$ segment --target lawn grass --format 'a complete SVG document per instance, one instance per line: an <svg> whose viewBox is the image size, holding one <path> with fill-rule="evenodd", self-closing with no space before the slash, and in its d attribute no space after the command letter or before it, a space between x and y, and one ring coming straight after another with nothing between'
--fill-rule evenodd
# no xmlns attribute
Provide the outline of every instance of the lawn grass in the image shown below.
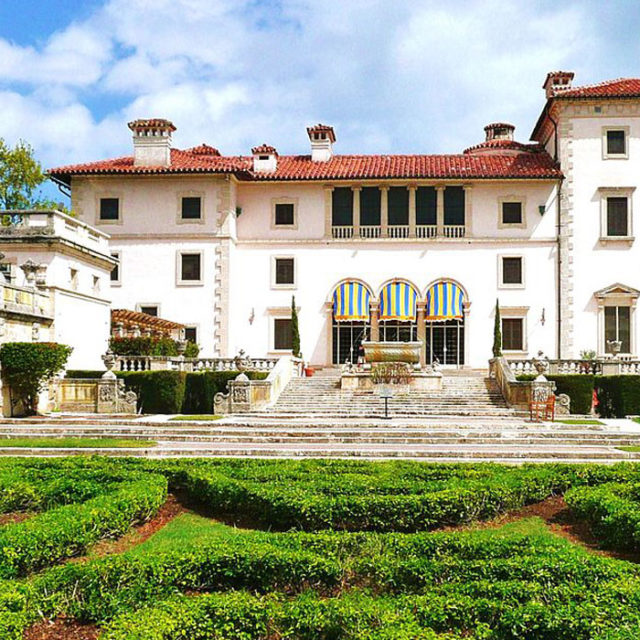
<svg viewBox="0 0 640 640"><path fill-rule="evenodd" d="M604 426L604 423L599 420L595 419L567 419L563 420L557 420L555 421L562 424L575 425L593 425Z"/></svg>
<svg viewBox="0 0 640 640"><path fill-rule="evenodd" d="M157 445L157 442L150 440L141 440L109 438L75 437L10 437L0 439L0 448L12 447L19 448L138 448L153 447Z"/></svg>
<svg viewBox="0 0 640 640"><path fill-rule="evenodd" d="M615 448L617 448L617 449L628 452L640 452L640 446L620 446Z"/></svg>
<svg viewBox="0 0 640 640"><path fill-rule="evenodd" d="M219 415L209 414L201 414L199 415L183 415L177 416L170 418L170 421L213 421L218 420L223 417Z"/></svg>
<svg viewBox="0 0 640 640"><path fill-rule="evenodd" d="M152 555L158 553L183 550L187 548L197 547L213 538L224 540L234 536L245 530L233 528L208 518L191 513L182 513L144 542L127 552L134 555Z"/></svg>

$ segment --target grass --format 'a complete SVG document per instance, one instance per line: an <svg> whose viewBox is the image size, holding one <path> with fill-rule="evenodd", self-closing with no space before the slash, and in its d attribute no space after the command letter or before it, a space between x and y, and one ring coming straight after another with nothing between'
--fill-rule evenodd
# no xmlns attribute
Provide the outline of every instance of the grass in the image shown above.
<svg viewBox="0 0 640 640"><path fill-rule="evenodd" d="M157 445L156 441L148 440L142 440L107 438L77 437L63 437L59 438L53 437L10 437L0 439L0 448L12 447L19 448L138 448L153 447Z"/></svg>
<svg viewBox="0 0 640 640"><path fill-rule="evenodd" d="M213 537L223 540L234 536L243 530L230 527L205 517L190 513L186 513L178 516L144 542L138 545L127 553L135 555L151 555L166 552L183 550L190 547L196 547L208 541Z"/></svg>
<svg viewBox="0 0 640 640"><path fill-rule="evenodd" d="M640 446L620 446L615 448L617 448L617 449L628 452L640 452Z"/></svg>
<svg viewBox="0 0 640 640"><path fill-rule="evenodd" d="M170 418L170 421L212 421L221 419L222 416L218 415L210 414L203 414L199 415L183 415L177 416Z"/></svg>
<svg viewBox="0 0 640 640"><path fill-rule="evenodd" d="M575 425L593 425L604 426L604 423L599 420L595 419L567 419L563 420L557 420L555 421L562 424Z"/></svg>

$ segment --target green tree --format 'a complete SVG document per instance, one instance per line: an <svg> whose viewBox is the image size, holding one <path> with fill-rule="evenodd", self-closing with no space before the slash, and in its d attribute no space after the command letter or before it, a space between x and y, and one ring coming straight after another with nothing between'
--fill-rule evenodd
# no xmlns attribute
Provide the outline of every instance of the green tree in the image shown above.
<svg viewBox="0 0 640 640"><path fill-rule="evenodd" d="M0 348L0 361L3 376L10 388L12 405L14 406L21 402L26 413L31 416L37 412L38 400L39 393L46 388L47 382L57 373L63 369L72 350L70 346L54 343L42 343L14 342L3 344Z"/></svg>
<svg viewBox="0 0 640 640"><path fill-rule="evenodd" d="M296 357L301 358L299 325L298 316L295 303L295 296L292 296L291 320L292 342L292 354Z"/></svg>
<svg viewBox="0 0 640 640"><path fill-rule="evenodd" d="M499 305L499 301L497 298L496 303L494 321L494 329L493 352L493 356L497 358L502 356L502 344L501 325L501 321Z"/></svg>
<svg viewBox="0 0 640 640"><path fill-rule="evenodd" d="M37 190L47 179L40 163L35 159L32 147L26 142L21 140L12 148L0 137L0 209L19 209L54 207L59 208L57 204L39 197Z"/></svg>

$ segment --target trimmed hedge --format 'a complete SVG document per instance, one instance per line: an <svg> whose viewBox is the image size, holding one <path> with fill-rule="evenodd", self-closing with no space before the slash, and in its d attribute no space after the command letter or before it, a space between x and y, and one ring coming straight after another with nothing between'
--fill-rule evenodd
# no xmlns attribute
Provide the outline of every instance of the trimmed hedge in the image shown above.
<svg viewBox="0 0 640 640"><path fill-rule="evenodd" d="M617 375L615 376L600 376L595 379L595 385L599 403L598 411L601 416L607 418L623 418L629 415L640 415L640 376L634 375Z"/></svg>
<svg viewBox="0 0 640 640"><path fill-rule="evenodd" d="M591 410L595 376L591 374L578 374L572 375L562 374L552 375L550 374L545 376L547 379L556 383L556 394L565 394L569 396L571 400L570 410L572 414L590 414ZM527 381L534 380L536 376L532 375L521 375L516 378L522 381Z"/></svg>

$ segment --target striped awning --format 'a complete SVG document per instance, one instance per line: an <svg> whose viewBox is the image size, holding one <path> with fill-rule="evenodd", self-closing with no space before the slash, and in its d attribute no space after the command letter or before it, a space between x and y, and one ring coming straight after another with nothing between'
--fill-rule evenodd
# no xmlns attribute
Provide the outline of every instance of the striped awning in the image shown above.
<svg viewBox="0 0 640 640"><path fill-rule="evenodd" d="M380 300L380 320L415 320L416 316L416 309L417 293L411 285L403 282L391 282L384 287L381 293Z"/></svg>
<svg viewBox="0 0 640 640"><path fill-rule="evenodd" d="M445 320L463 318L463 307L464 293L457 285L451 282L438 282L430 288L427 293L426 320L430 321Z"/></svg>
<svg viewBox="0 0 640 640"><path fill-rule="evenodd" d="M336 289L333 298L333 307L334 319L337 321L368 321L370 317L370 293L366 286L358 282L352 281L342 282Z"/></svg>

